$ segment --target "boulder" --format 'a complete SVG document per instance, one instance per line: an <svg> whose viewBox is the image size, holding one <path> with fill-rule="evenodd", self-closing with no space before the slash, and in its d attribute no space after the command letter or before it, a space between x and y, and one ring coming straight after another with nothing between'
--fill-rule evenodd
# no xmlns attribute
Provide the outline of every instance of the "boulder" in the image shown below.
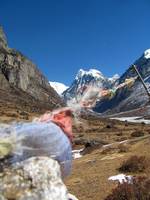
<svg viewBox="0 0 150 200"><path fill-rule="evenodd" d="M33 157L19 163L15 163L14 165L4 169L5 170L1 172L0 179L0 195L1 193L0 199L3 200L11 200L9 199L18 200L68 200L69 197L66 186L64 184L61 178L61 174L59 164L54 160L50 158L46 157Z"/></svg>

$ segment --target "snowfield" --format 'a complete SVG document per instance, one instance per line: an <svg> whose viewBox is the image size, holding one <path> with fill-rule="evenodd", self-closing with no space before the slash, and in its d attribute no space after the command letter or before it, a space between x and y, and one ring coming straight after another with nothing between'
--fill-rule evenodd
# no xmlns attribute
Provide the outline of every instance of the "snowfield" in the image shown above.
<svg viewBox="0 0 150 200"><path fill-rule="evenodd" d="M81 152L85 149L81 149L77 150L72 150L72 153L73 159L77 159L82 157Z"/></svg>
<svg viewBox="0 0 150 200"><path fill-rule="evenodd" d="M135 117L120 117L116 118L118 117L114 118L109 118L111 119L115 119L120 121L124 121L136 123L140 123L144 122L146 124L150 124L150 120L147 120L142 117L144 116L137 116Z"/></svg>
<svg viewBox="0 0 150 200"><path fill-rule="evenodd" d="M52 82L50 81L49 83L51 87L53 87L56 92L60 95L62 95L62 93L69 87L67 86L62 83L56 82Z"/></svg>

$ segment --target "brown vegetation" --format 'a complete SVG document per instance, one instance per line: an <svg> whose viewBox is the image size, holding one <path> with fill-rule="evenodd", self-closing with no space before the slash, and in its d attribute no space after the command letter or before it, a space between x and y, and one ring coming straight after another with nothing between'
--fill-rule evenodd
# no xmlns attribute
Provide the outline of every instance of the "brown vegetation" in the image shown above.
<svg viewBox="0 0 150 200"><path fill-rule="evenodd" d="M134 124L128 122L126 127L124 122L120 122L116 120L112 120L101 118L91 117L87 116L79 120L82 126L74 124L73 130L75 137L75 146L72 148L79 149L86 147L86 151L83 152L83 157L73 160L73 164L71 176L69 176L65 182L70 193L73 193L78 199L83 200L103 200L111 193L112 189L116 187L116 182L108 181L108 178L119 173L118 169L124 161L129 159L133 155L144 156L150 159L150 147L149 149L150 142L149 138L150 126L148 125L144 125L144 129L142 124ZM30 118L35 117L35 113L31 113L26 110L27 114L22 112L22 109L14 108L17 114L19 119L21 119L27 115ZM138 130L142 130L146 135L143 137L131 138L131 133ZM5 113L13 113L9 107L4 107L0 103L1 108L1 112L4 112L3 116L3 121L9 119L4 117ZM146 168L140 175L143 175L143 173L150 178L149 168ZM120 144L119 143L127 139L128 141L132 140L132 142L127 142ZM107 125L114 125L106 129ZM138 171L135 175L139 175ZM11 118L13 121L14 119L12 116ZM16 111L19 110L19 112ZM108 146L105 145L108 144Z"/></svg>
<svg viewBox="0 0 150 200"><path fill-rule="evenodd" d="M139 137L144 136L145 133L142 131L137 131L139 130L135 131L131 133L131 137Z"/></svg>
<svg viewBox="0 0 150 200"><path fill-rule="evenodd" d="M119 171L126 173L127 172L131 172L133 173L138 172L142 172L147 168L149 163L146 157L144 156L138 156L134 155L136 156L131 156L130 158L123 162L123 163L119 169Z"/></svg>
<svg viewBox="0 0 150 200"><path fill-rule="evenodd" d="M120 153L124 153L129 152L129 145L123 144L119 144L118 147L118 152Z"/></svg>
<svg viewBox="0 0 150 200"><path fill-rule="evenodd" d="M104 199L107 200L149 200L150 198L150 179L145 177L137 177L139 178L134 178L132 183L125 182L122 184L119 183L117 187L116 188L111 191L113 192Z"/></svg>

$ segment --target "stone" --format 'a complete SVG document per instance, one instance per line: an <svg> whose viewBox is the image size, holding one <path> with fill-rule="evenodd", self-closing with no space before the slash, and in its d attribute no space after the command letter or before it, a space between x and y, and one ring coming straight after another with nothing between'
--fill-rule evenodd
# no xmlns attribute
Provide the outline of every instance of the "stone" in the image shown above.
<svg viewBox="0 0 150 200"><path fill-rule="evenodd" d="M4 169L0 176L0 192L1 196L0 199L3 200L7 200L11 199L16 200L57 200L68 200L68 194L67 189L62 180L61 177L60 167L56 160L46 157L33 157L19 163L16 163L8 168Z"/></svg>
<svg viewBox="0 0 150 200"><path fill-rule="evenodd" d="M7 48L7 39L2 27L0 25L0 48L3 47L3 48Z"/></svg>

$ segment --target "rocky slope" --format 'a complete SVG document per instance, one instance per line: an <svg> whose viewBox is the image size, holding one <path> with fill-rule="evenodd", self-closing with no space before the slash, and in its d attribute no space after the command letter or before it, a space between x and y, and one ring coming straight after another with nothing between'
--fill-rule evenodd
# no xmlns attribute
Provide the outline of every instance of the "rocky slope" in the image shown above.
<svg viewBox="0 0 150 200"><path fill-rule="evenodd" d="M22 103L31 108L35 105L37 107L45 109L49 108L50 109L57 107L62 104L62 102L59 96L49 84L48 80L45 77L39 70L35 64L34 64L27 58L19 52L13 49L8 48L6 37L4 33L2 28L0 26L0 93L4 93L1 96L0 100L3 101L3 106L5 106L5 103L12 102L13 105L13 99L11 98L6 101L6 97L10 97L8 96L12 94L14 99L14 97L16 97L16 101L14 105L15 106L19 105L18 106Z"/></svg>
<svg viewBox="0 0 150 200"><path fill-rule="evenodd" d="M148 103L149 103L149 99L141 82L137 79L132 87L124 87L118 90L117 91L115 95L112 99L105 98L98 102L94 110L98 112L103 112L111 114L113 113L126 111L138 108L141 106L143 106ZM150 79L149 81L150 71L150 50L146 50L142 56L137 60L136 60L134 64L136 65L139 71L146 83L149 88ZM134 70L130 67L129 67L127 71L119 78L118 83L120 84L124 82L126 80L125 79L137 76Z"/></svg>

